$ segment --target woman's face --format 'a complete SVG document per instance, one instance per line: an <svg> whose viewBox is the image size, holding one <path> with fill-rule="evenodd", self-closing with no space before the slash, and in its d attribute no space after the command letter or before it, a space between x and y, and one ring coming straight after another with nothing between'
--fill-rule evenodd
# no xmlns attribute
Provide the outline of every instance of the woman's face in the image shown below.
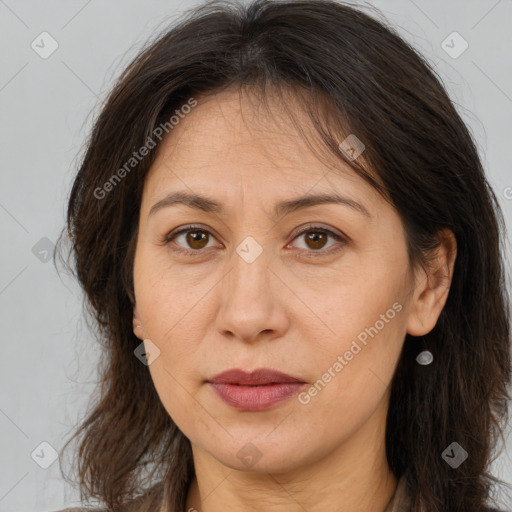
<svg viewBox="0 0 512 512"><path fill-rule="evenodd" d="M348 450L355 441L383 435L391 381L406 333L418 325L413 276L409 269L403 226L397 212L369 185L340 161L335 169L320 162L285 116L278 116L279 106L275 101L272 116L264 116L239 92L227 91L200 103L176 125L162 145L145 181L134 267L135 298L134 331L141 339L150 339L149 353L158 347L160 353L148 366L162 405L194 446L228 467L276 473L316 462L337 450ZM297 379L304 384L257 387L211 384L210 380L227 369L250 371L263 368L274 369ZM292 203L300 198L333 194L345 199L339 202ZM150 212L161 200L178 193L207 199L164 203ZM192 225L191 229L163 243L169 234ZM217 390L224 390L233 400L222 399Z"/></svg>

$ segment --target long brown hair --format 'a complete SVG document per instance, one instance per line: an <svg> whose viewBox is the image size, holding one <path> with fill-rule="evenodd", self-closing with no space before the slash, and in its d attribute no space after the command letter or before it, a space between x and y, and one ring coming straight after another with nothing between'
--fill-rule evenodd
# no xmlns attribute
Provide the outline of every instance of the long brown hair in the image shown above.
<svg viewBox="0 0 512 512"><path fill-rule="evenodd" d="M134 165L132 158L162 126L172 138L171 115L189 102L234 86L257 92L262 103L270 91L280 93L285 106L290 93L303 99L301 104L324 143L323 152L343 161L381 193L397 210L405 226L411 267L425 265L432 250L438 246L440 230L447 228L456 235L457 255L449 297L435 328L422 339L406 337L393 381L386 430L387 463L398 478L406 473L414 511L482 511L494 485L500 483L488 470L508 415L507 387L511 377L510 338L510 307L502 255L505 236L504 221L495 195L487 182L474 141L430 64L385 23L355 8L331 0L255 1L247 5L233 2L213 1L186 12L181 20L149 43L122 73L96 119L70 193L66 227L58 243L69 237L74 273L85 293L87 310L95 322L103 352L97 396L93 406L64 447L80 438L76 466L82 499L95 498L113 510L162 480L174 511L184 510L187 489L194 472L190 442L174 423L159 400L147 368L133 354L140 341L132 331L133 285L133 260L144 179L154 159L158 144ZM366 144L363 157L353 161L339 149L340 142L351 133ZM458 442L470 456L455 470L442 459L441 453L453 442ZM435 364L423 367L414 361L422 345L435 354Z"/></svg>

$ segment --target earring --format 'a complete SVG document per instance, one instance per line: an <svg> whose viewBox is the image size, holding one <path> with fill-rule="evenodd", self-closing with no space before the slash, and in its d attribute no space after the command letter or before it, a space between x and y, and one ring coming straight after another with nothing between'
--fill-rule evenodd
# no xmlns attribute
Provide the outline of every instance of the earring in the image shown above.
<svg viewBox="0 0 512 512"><path fill-rule="evenodd" d="M145 338L145 334L141 324L137 324L136 326L142 333Z"/></svg>
<svg viewBox="0 0 512 512"><path fill-rule="evenodd" d="M433 361L433 354L429 351L428 350L424 350L416 357L416 361L421 365L428 365L432 363Z"/></svg>

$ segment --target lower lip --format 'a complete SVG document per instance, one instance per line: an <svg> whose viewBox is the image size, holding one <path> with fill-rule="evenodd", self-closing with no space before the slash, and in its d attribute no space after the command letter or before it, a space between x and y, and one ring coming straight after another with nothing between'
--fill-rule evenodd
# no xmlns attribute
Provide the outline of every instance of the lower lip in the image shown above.
<svg viewBox="0 0 512 512"><path fill-rule="evenodd" d="M306 383L279 383L257 386L249 386L219 383L209 383L221 399L227 404L237 409L247 411L260 411L268 409L280 402L289 398L297 393Z"/></svg>

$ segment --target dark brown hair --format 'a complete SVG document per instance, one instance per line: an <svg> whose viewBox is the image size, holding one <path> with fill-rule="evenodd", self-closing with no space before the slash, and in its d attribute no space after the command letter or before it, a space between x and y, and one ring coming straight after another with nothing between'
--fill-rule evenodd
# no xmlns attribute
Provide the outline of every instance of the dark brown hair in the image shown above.
<svg viewBox="0 0 512 512"><path fill-rule="evenodd" d="M508 415L507 386L511 377L510 340L510 306L502 257L505 228L498 202L486 179L474 141L430 64L383 21L342 3L329 0L255 1L247 5L217 0L188 11L178 23L148 43L119 78L96 119L69 197L66 231L60 238L69 236L75 274L85 293L88 312L94 317L103 351L98 392L94 406L66 444L80 437L77 468L82 499L96 498L113 510L163 480L175 511L183 511L187 489L194 472L190 443L174 423L159 400L148 369L132 353L140 341L132 331L133 285L133 260L144 180L159 146L153 149L132 168L125 164L184 103L234 87L257 93L262 103L270 92L280 94L285 106L290 94L302 99L301 104L324 145L323 152L345 162L382 194L397 210L405 226L411 267L426 265L443 229L452 230L457 240L457 256L449 296L435 328L421 340L407 335L391 386L391 398L386 427L386 448L389 465L398 478L406 473L415 511L483 511L496 480L488 470ZM342 140L352 133L366 145L361 157L353 161L338 148ZM440 455L453 442L459 443L470 456L455 470ZM435 365L421 366L414 360L423 345L435 354Z"/></svg>

